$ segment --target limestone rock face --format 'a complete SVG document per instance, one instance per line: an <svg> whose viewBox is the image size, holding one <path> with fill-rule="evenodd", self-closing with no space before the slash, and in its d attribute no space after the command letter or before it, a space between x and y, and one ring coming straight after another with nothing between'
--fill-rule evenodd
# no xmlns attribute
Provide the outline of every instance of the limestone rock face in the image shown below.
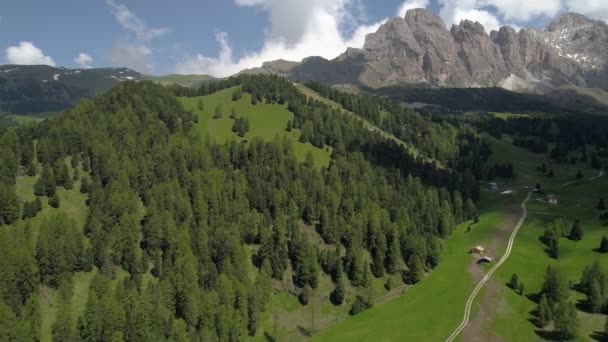
<svg viewBox="0 0 608 342"><path fill-rule="evenodd" d="M407 12L404 18L393 18L380 27L377 32L367 35L363 49L350 48L336 59L329 61L318 57L306 59L299 63L288 63L284 61L268 62L258 71L278 73L299 80L313 80L329 84L352 84L375 88L403 84L415 84L445 87L502 87L545 91L557 87L571 85L582 87L595 87L608 90L608 26L605 22L593 20L575 13L566 13L552 22L546 30L523 29L518 32L510 27L503 27L488 34L480 23L466 20L448 30L440 18L423 9L415 9Z"/></svg>

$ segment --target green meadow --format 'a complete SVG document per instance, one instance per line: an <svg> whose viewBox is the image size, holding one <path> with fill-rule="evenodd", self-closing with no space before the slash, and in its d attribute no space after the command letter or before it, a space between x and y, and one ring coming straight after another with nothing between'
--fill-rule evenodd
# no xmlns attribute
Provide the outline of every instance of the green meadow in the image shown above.
<svg viewBox="0 0 608 342"><path fill-rule="evenodd" d="M186 109L193 111L199 117L197 127L202 136L218 143L224 143L229 140L246 141L258 136L267 141L271 141L277 138L287 137L293 141L293 149L296 157L303 162L307 154L311 153L314 159L316 167L323 167L329 164L331 150L318 148L308 143L304 144L299 142L300 130L295 129L290 132L286 130L288 122L293 119L293 113L289 112L286 105L259 103L254 106L251 102L251 95L244 92L242 98L236 102L231 99L236 87L232 87L207 96L180 99ZM240 137L231 130L235 120L230 117L233 107L237 117L243 117L249 120L250 128L244 137ZM222 117L218 119L213 117L219 104L222 112ZM199 103L202 99L203 103L203 110L199 110Z"/></svg>

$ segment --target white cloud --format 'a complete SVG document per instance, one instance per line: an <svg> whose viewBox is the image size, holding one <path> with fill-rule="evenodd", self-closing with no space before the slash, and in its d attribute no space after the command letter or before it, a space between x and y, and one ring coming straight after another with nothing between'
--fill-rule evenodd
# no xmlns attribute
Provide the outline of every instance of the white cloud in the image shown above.
<svg viewBox="0 0 608 342"><path fill-rule="evenodd" d="M460 21L467 19L482 24L485 29L488 33L494 30L498 30L501 25L497 17L489 12L484 10L480 10L474 9L467 10L455 9L453 13L452 23L460 23Z"/></svg>
<svg viewBox="0 0 608 342"><path fill-rule="evenodd" d="M604 0L565 0L565 5L567 10L583 14L590 17L598 20L602 20L608 22L608 1Z"/></svg>
<svg viewBox="0 0 608 342"><path fill-rule="evenodd" d="M510 21L526 22L540 16L552 17L558 14L562 8L562 0L480 0L478 2L479 6L490 6L495 8L500 16L505 20Z"/></svg>
<svg viewBox="0 0 608 342"><path fill-rule="evenodd" d="M429 4L429 0L409 0L404 2L403 2L398 9L396 13L396 16L401 17L405 17L406 12L411 9L423 8L427 8Z"/></svg>
<svg viewBox="0 0 608 342"><path fill-rule="evenodd" d="M123 4L118 4L113 0L106 0L106 4L110 7L111 12L120 25L126 30L131 32L136 35L137 40L144 41L149 41L155 38L163 35L169 32L169 28L150 28L137 16L132 12Z"/></svg>
<svg viewBox="0 0 608 342"><path fill-rule="evenodd" d="M347 47L363 47L366 34L376 31L385 20L369 25L360 25L349 36L345 36L340 28L354 19L348 10L349 6L357 5L359 1L351 0L310 0L306 2L298 0L235 0L236 4L242 6L261 6L264 10L269 12L269 24L267 37L261 49L238 58L234 56L226 34L222 33L217 34L216 38L220 46L220 51L217 57L210 57L199 54L184 60L176 65L175 72L180 73L201 73L221 77L232 75L244 69L262 66L263 62L281 59L297 61L309 56L319 56L329 59L334 58L345 51Z"/></svg>
<svg viewBox="0 0 608 342"><path fill-rule="evenodd" d="M353 14L357 10L363 12L361 0L232 0L239 6L256 7L268 12L269 23L266 29L266 38L261 48L257 51L247 53L243 56L234 56L227 34L222 32L215 35L221 50L217 56L207 56L199 54L185 58L174 67L176 73L202 73L220 77L232 75L244 69L261 66L263 62L281 59L297 61L309 56L319 56L329 59L335 58L349 47L362 47L367 34L375 31L385 20L369 25L358 25L361 18ZM530 23L540 18L553 17L565 10L571 10L604 20L608 18L608 0L437 0L439 16L443 19L448 29L453 24L459 24L461 20L467 19L480 22L488 32L506 24L516 28L521 24ZM406 0L397 8L396 15L402 18L409 9L430 7L430 0ZM343 28L349 25L356 27L350 35L344 34Z"/></svg>
<svg viewBox="0 0 608 342"><path fill-rule="evenodd" d="M131 11L123 4L118 4L113 0L106 0L106 3L109 7L112 14L123 29L131 33L134 37L117 42L109 52L109 58L114 65L129 68L145 74L152 74L154 71L154 67L150 60L152 52L148 44L153 40L169 32L169 28L151 28L146 25L143 20Z"/></svg>
<svg viewBox="0 0 608 342"><path fill-rule="evenodd" d="M93 58L89 55L81 52L79 55L74 58L74 62L81 68L91 68L91 63L93 62Z"/></svg>
<svg viewBox="0 0 608 342"><path fill-rule="evenodd" d="M8 64L35 65L46 65L55 66L55 63L51 57L45 56L41 49L37 48L33 43L26 41L21 41L18 46L12 46L6 49L6 60Z"/></svg>
<svg viewBox="0 0 608 342"><path fill-rule="evenodd" d="M113 65L129 68L144 74L152 74L154 71L154 66L149 62L151 51L147 46L139 44L135 44L125 41L116 43L109 53L109 58Z"/></svg>

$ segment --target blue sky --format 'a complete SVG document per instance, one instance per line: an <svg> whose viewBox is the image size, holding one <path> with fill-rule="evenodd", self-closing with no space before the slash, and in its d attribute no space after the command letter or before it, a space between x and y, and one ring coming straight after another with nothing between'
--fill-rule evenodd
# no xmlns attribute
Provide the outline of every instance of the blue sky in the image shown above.
<svg viewBox="0 0 608 342"><path fill-rule="evenodd" d="M375 30L383 21L400 13L399 8L425 7L443 18L448 26L465 18L481 21L488 31L502 24L542 27L552 18L564 10L570 9L605 20L608 16L608 0L341 0L175 0L171 1L127 0L3 0L0 6L0 52L3 63L37 64L41 63L69 67L127 66L144 73L208 73L223 77L244 68L258 66L262 61L280 58L298 60L309 55L318 55L328 58L334 58L348 46L361 47L364 35Z"/></svg>

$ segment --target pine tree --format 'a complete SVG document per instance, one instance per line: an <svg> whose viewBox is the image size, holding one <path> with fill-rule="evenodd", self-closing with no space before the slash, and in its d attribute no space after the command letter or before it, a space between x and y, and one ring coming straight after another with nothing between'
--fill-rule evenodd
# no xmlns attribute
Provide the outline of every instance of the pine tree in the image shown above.
<svg viewBox="0 0 608 342"><path fill-rule="evenodd" d="M58 195L56 194L58 193L54 193L51 197L48 202L51 207L55 208L59 208L60 204L60 200Z"/></svg>
<svg viewBox="0 0 608 342"><path fill-rule="evenodd" d="M546 296L545 294L542 294L541 297L537 310L538 318L538 323L539 327L543 328L549 324L552 319L552 311Z"/></svg>
<svg viewBox="0 0 608 342"><path fill-rule="evenodd" d="M568 285L560 270L549 265L546 270L545 277L541 292L542 294L546 295L546 296L550 303L554 304L564 300L568 295Z"/></svg>
<svg viewBox="0 0 608 342"><path fill-rule="evenodd" d="M409 260L407 265L409 269L404 274L404 282L407 284L415 284L419 282L424 274L424 268L421 260L418 255L412 255Z"/></svg>
<svg viewBox="0 0 608 342"><path fill-rule="evenodd" d="M331 302L335 305L340 305L344 302L345 292L343 280L343 276L342 265L341 261L337 262L335 277L335 283L336 285L330 296Z"/></svg>
<svg viewBox="0 0 608 342"><path fill-rule="evenodd" d="M84 194L89 192L89 181L88 177L84 176L83 176L81 180L80 193Z"/></svg>
<svg viewBox="0 0 608 342"><path fill-rule="evenodd" d="M548 252L551 257L555 259L559 259L560 255L560 245L559 240L557 237L553 237L548 243Z"/></svg>
<svg viewBox="0 0 608 342"><path fill-rule="evenodd" d="M523 282L519 282L518 289L519 296L520 295L524 295L524 293L525 289L524 284Z"/></svg>
<svg viewBox="0 0 608 342"><path fill-rule="evenodd" d="M590 285L587 295L587 306L589 310L593 313L597 313L601 311L604 302L602 296L601 288L598 279L593 279Z"/></svg>
<svg viewBox="0 0 608 342"><path fill-rule="evenodd" d="M576 337L578 332L579 328L578 312L574 303L563 300L558 303L554 317L555 329L560 338L567 340Z"/></svg>
<svg viewBox="0 0 608 342"><path fill-rule="evenodd" d="M603 211L607 209L606 206L606 205L603 198L601 198L598 203L597 208L598 210Z"/></svg>
<svg viewBox="0 0 608 342"><path fill-rule="evenodd" d="M223 114L222 113L222 105L220 104L218 104L215 109L214 112L213 119L218 119L222 118Z"/></svg>
<svg viewBox="0 0 608 342"><path fill-rule="evenodd" d="M231 110L230 118L233 119L235 119L237 116L235 107L233 106Z"/></svg>
<svg viewBox="0 0 608 342"><path fill-rule="evenodd" d="M608 253L608 238L607 236L603 236L601 240L600 246L599 249L601 253Z"/></svg>
<svg viewBox="0 0 608 342"><path fill-rule="evenodd" d="M204 111L205 105L204 107L204 102L202 98L198 98L200 99L197 102L197 109L200 111Z"/></svg>
<svg viewBox="0 0 608 342"><path fill-rule="evenodd" d="M519 278L517 274L513 274L509 282L509 287L514 290L517 290L519 285Z"/></svg>
<svg viewBox="0 0 608 342"><path fill-rule="evenodd" d="M571 240L575 241L579 241L583 239L584 232L580 220L576 220L570 232L569 237Z"/></svg>
<svg viewBox="0 0 608 342"><path fill-rule="evenodd" d="M0 181L0 227L4 224L10 224L14 222L19 219L21 210L19 202L15 191L13 187L4 184Z"/></svg>

